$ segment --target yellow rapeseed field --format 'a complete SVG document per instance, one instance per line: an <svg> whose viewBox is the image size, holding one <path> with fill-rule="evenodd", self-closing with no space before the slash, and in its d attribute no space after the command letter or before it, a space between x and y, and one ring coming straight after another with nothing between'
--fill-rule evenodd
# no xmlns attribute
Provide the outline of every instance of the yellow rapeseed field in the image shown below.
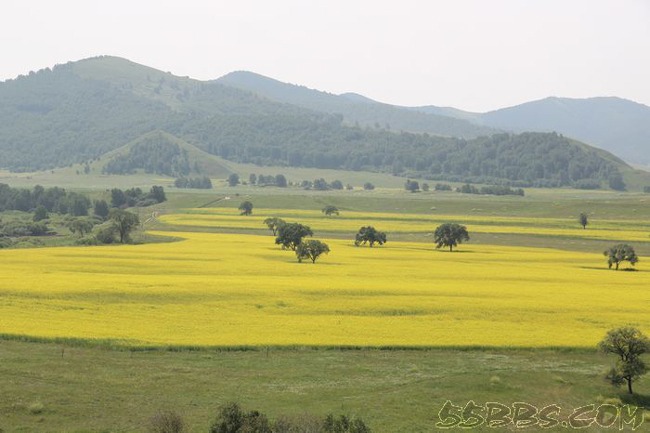
<svg viewBox="0 0 650 433"><path fill-rule="evenodd" d="M315 264L297 262L293 253L276 247L271 236L235 234L173 233L185 239L179 242L126 246L78 247L0 250L0 333L36 336L111 339L128 344L161 345L377 345L440 346L463 345L514 346L593 346L609 328L630 323L650 331L650 273L643 268L648 260L642 256L638 272L608 271L603 255L535 248L463 245L458 252L437 251L431 244L390 242L381 248L358 248L346 240L326 240L332 251Z"/></svg>
<svg viewBox="0 0 650 433"><path fill-rule="evenodd" d="M452 221L466 225L470 233L513 234L539 235L572 238L630 241L650 241L650 223L646 221L626 221L622 222L600 221L592 221L587 230L582 229L576 220L545 218L451 215L433 215L355 212L343 211L340 216L324 216L321 212L312 210L254 209L254 215L242 218L237 209L227 208L214 208L210 209L190 209L183 213L164 215L159 219L164 223L183 226L258 229L265 227L264 220L270 216L276 216L292 222L298 222L310 226L314 231L327 232L355 232L363 225L374 225L378 230L395 233L432 233L438 224Z"/></svg>

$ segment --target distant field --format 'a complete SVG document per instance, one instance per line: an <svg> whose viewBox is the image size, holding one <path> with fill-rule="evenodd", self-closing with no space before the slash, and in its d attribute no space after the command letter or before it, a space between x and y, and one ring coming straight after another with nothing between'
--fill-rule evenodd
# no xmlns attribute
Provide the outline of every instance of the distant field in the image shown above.
<svg viewBox="0 0 650 433"><path fill-rule="evenodd" d="M538 218L460 215L435 215L357 212L343 210L339 216L325 216L321 211L307 210L275 209L255 209L252 216L242 217L236 208L209 208L207 209L189 209L182 213L163 215L159 220L164 223L182 226L257 229L265 227L264 220L270 216L280 217L288 221L305 224L318 232L346 232L355 233L362 225L373 225L379 230L391 233L432 233L438 224L446 222L455 222L465 224L471 233L518 234L606 240L637 241L650 242L650 221L638 220L631 220L619 222L609 221L597 221L590 224L588 230L582 229L575 220L552 218Z"/></svg>
<svg viewBox="0 0 650 433"><path fill-rule="evenodd" d="M228 346L256 345L457 346L592 347L609 328L632 322L643 329L650 329L650 314L646 306L650 273L642 268L636 272L608 271L602 255L534 248L465 245L457 252L436 251L428 244L392 242L381 248L357 248L348 240L328 240L332 252L316 264L298 264L293 253L276 247L271 236L233 234L175 233L186 240L174 243L86 248L72 247L0 251L2 333L54 338L58 337L112 340L115 344L164 346L171 345Z"/></svg>

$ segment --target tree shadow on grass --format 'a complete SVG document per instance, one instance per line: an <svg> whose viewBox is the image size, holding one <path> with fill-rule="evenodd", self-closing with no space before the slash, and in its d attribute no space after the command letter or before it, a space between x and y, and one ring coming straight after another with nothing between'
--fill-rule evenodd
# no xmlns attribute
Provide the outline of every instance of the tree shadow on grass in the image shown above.
<svg viewBox="0 0 650 433"><path fill-rule="evenodd" d="M650 271L633 268L621 268L617 271L614 269L610 269L606 267L585 266L581 266L578 268L585 269L596 270L614 272L630 272L634 273L639 272L650 272Z"/></svg>
<svg viewBox="0 0 650 433"><path fill-rule="evenodd" d="M619 397L620 397L621 401L625 404L633 405L639 407L650 408L650 395L638 394L621 393Z"/></svg>

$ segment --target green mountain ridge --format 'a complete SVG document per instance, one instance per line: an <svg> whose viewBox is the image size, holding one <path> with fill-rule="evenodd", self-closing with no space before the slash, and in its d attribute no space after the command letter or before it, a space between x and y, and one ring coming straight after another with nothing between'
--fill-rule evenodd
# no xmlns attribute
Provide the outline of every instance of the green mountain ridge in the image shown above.
<svg viewBox="0 0 650 433"><path fill-rule="evenodd" d="M356 94L333 95L301 88L295 94L313 101L329 100L331 111L312 109L285 101L277 101L258 92L222 84L223 80L205 82L163 72L116 57L103 56L61 65L0 83L0 167L18 171L45 170L88 163L93 171L97 159L106 161L106 155L122 158L112 166L129 171L160 164L162 148L125 156L138 143L154 140L180 146L196 162L207 161L215 175L228 173L228 166L218 161L270 166L382 172L428 179L527 186L569 186L586 182L605 186L609 177L619 174L634 181L635 188L650 183L618 158L560 135L547 133L499 134L466 139L435 134L419 134L387 127L378 121L386 113L410 119L437 119L447 126L449 117L426 115L378 103ZM357 125L349 117L356 109L370 117ZM346 116L337 112L339 106L352 107ZM379 117L358 107L373 107ZM265 82L276 88L277 82L269 79ZM470 125L456 119L457 125Z"/></svg>

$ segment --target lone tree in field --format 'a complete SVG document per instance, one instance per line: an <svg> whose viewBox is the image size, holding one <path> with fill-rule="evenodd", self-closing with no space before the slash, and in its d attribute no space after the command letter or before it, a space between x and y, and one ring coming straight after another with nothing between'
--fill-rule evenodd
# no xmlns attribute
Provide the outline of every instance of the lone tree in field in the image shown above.
<svg viewBox="0 0 650 433"><path fill-rule="evenodd" d="M276 235L277 231L281 225L285 224L285 221L280 218L275 217L271 217L264 220L265 225L271 230L274 236Z"/></svg>
<svg viewBox="0 0 650 433"><path fill-rule="evenodd" d="M631 327L624 327L616 329L610 330L602 341L598 345L599 349L606 354L614 354L618 356L615 366L606 374L605 379L617 387L627 382L628 393L632 394L633 390L632 385L633 381L643 375L647 372L647 367L640 357L644 354L650 351L650 340L638 329Z"/></svg>
<svg viewBox="0 0 650 433"><path fill-rule="evenodd" d="M603 253L608 260L608 265L610 269L614 266L617 271L621 262L628 261L633 267L639 260L633 248L626 244L619 244L610 248Z"/></svg>
<svg viewBox="0 0 650 433"><path fill-rule="evenodd" d="M326 254L330 252L328 245L320 241L316 240L306 240L308 241L303 241L297 246L296 250L296 255L298 259L298 262L302 262L303 259L310 259L314 264L317 258L323 254Z"/></svg>
<svg viewBox="0 0 650 433"><path fill-rule="evenodd" d="M413 193L418 192L420 188L418 183L419 182L408 179L405 184L405 189Z"/></svg>
<svg viewBox="0 0 650 433"><path fill-rule="evenodd" d="M469 241L469 236L465 226L454 223L446 223L439 226L434 233L434 240L436 244L436 248L449 247L449 251L453 251L453 247L464 242Z"/></svg>
<svg viewBox="0 0 650 433"><path fill-rule="evenodd" d="M587 213L584 213L584 212L579 215L579 222L582 227L583 225L583 229L586 229L586 227L589 223L588 217Z"/></svg>
<svg viewBox="0 0 650 433"><path fill-rule="evenodd" d="M119 236L120 243L130 242L130 233L136 228L139 223L139 220L137 215L124 210L115 208L110 211L109 218L113 227Z"/></svg>
<svg viewBox="0 0 650 433"><path fill-rule="evenodd" d="M310 227L297 223L285 223L278 227L275 243L281 245L283 249L290 249L295 251L297 247L301 243L303 238L309 236L313 236L313 233Z"/></svg>
<svg viewBox="0 0 650 433"><path fill-rule="evenodd" d="M245 201L240 204L240 205L238 209L241 211L240 215L245 215L247 216L252 214L253 208L253 204L249 201Z"/></svg>
<svg viewBox="0 0 650 433"><path fill-rule="evenodd" d="M337 207L332 205L327 205L326 207L322 209L322 211L325 215L329 216L334 215L339 215L339 211Z"/></svg>
<svg viewBox="0 0 650 433"><path fill-rule="evenodd" d="M359 247L362 243L364 246L367 242L371 248L375 244L373 243L377 243L382 246L386 241L386 233L377 231L373 226L369 226L367 227L361 227L359 231L356 235L355 242L355 246Z"/></svg>

